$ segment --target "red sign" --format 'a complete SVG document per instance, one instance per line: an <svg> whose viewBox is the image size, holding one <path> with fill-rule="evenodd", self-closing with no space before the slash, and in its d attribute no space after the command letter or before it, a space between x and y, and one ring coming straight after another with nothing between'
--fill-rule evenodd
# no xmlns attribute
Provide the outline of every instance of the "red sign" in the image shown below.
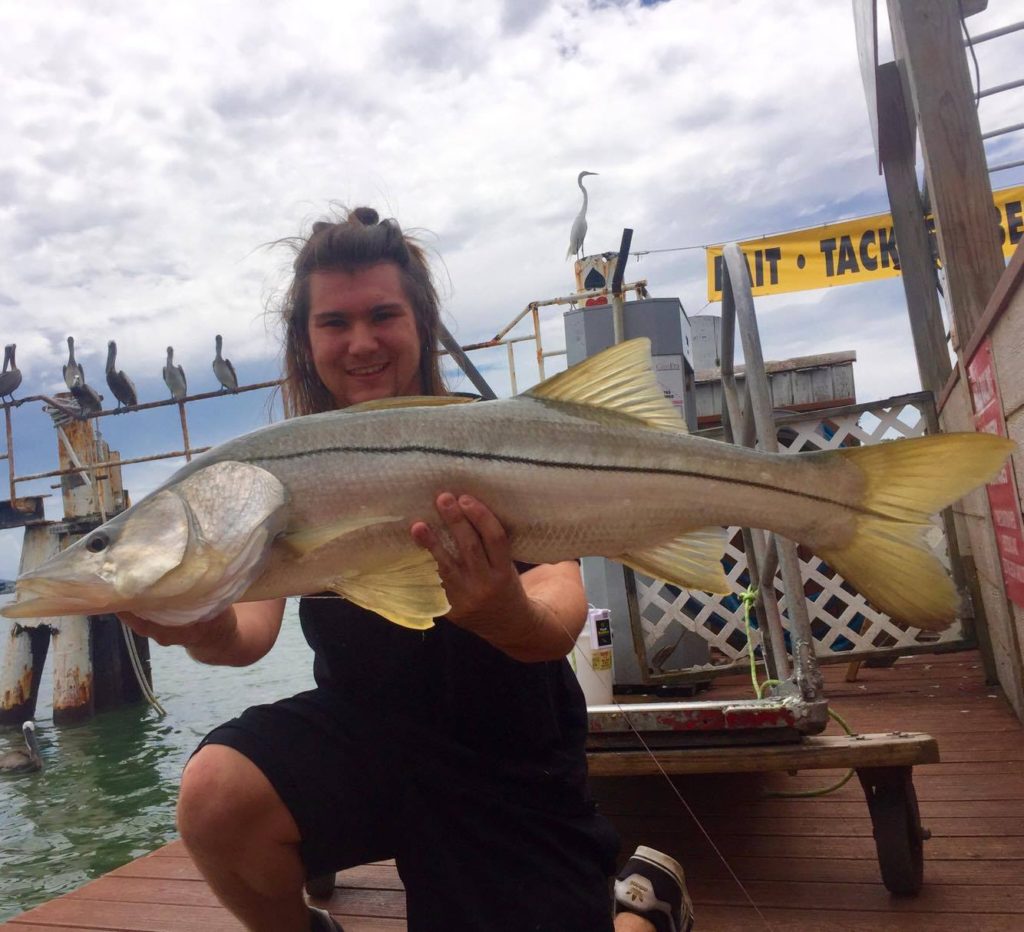
<svg viewBox="0 0 1024 932"><path fill-rule="evenodd" d="M1021 513L1012 463L1008 462L987 489L992 518L1007 596L1017 605L1024 607L1024 534L1022 530ZM990 339L985 339L979 346L967 367L968 377L975 417L975 426L978 431L1007 436L1001 401L996 380Z"/></svg>

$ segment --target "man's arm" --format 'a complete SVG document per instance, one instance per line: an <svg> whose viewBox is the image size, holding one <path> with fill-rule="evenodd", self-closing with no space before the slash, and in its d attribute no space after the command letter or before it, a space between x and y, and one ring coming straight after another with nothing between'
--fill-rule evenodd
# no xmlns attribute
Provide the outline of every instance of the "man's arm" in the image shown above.
<svg viewBox="0 0 1024 932"><path fill-rule="evenodd" d="M579 567L574 561L537 566L520 575L512 562L510 543L504 528L488 508L472 497L442 493L437 500L437 509L457 549L452 554L431 527L419 521L410 528L414 541L433 553L452 609L446 618L478 635L518 661L533 662L560 659L571 651L586 619L587 605Z"/></svg>
<svg viewBox="0 0 1024 932"><path fill-rule="evenodd" d="M118 616L136 633L151 638L162 646L176 645L183 646L194 659L204 664L230 666L246 666L256 662L268 653L275 643L281 627L285 603L284 598L264 601L237 603L209 621L180 626L160 625L129 613L122 613Z"/></svg>

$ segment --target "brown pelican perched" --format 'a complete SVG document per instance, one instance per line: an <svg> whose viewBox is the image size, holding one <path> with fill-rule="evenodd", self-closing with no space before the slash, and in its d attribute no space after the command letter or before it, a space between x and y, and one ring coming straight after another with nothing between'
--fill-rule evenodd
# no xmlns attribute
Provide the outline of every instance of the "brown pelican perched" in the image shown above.
<svg viewBox="0 0 1024 932"><path fill-rule="evenodd" d="M216 354L212 364L213 371L221 385L223 390L237 391L238 383L234 367L230 361L222 357L222 337L219 333L215 338Z"/></svg>
<svg viewBox="0 0 1024 932"><path fill-rule="evenodd" d="M74 351L74 338L68 335L67 340L69 351L69 358L67 363L63 368L63 374L65 382L69 390L72 390L77 377L81 384L85 384L84 368L76 362Z"/></svg>
<svg viewBox="0 0 1024 932"><path fill-rule="evenodd" d="M26 721L22 727L27 751L15 750L0 754L0 772L9 773L29 772L42 770L43 764L36 739L34 722Z"/></svg>
<svg viewBox="0 0 1024 932"><path fill-rule="evenodd" d="M167 362L162 371L163 378L169 389L172 398L179 401L187 396L187 383L184 371L181 365L175 365L173 359L173 347L167 346Z"/></svg>
<svg viewBox="0 0 1024 932"><path fill-rule="evenodd" d="M598 173L586 171L581 171L578 176L578 185L583 194L583 201L582 206L572 225L566 259L574 254L582 254L583 246L588 226L586 218L588 203L588 194L582 182L583 177L590 175L597 175Z"/></svg>
<svg viewBox="0 0 1024 932"><path fill-rule="evenodd" d="M138 404L137 394L133 383L123 371L115 369L117 347L115 341L111 340L108 344L108 354L106 362L106 381L118 402L118 410L122 405L133 406Z"/></svg>
<svg viewBox="0 0 1024 932"><path fill-rule="evenodd" d="M21 385L22 375L15 363L16 344L9 344L5 346L2 372L0 372L0 400L8 396L13 402L13 392Z"/></svg>
<svg viewBox="0 0 1024 932"><path fill-rule="evenodd" d="M70 388L71 393L84 415L95 414L102 410L102 397L90 386L84 382L80 371L75 377Z"/></svg>

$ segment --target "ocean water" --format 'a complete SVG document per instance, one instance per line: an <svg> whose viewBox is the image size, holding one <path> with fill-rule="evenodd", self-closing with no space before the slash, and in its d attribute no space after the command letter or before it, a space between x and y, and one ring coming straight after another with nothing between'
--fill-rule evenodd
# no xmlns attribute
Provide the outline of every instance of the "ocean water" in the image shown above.
<svg viewBox="0 0 1024 932"><path fill-rule="evenodd" d="M0 922L72 889L176 838L174 808L180 772L196 744L211 728L250 705L271 700L312 687L312 654L300 633L296 601L290 599L279 641L263 661L244 669L197 665L179 648L151 647L154 689L168 716L162 717L146 703L104 714L82 724L54 727L51 712L52 681L48 664L43 679L35 723L45 770L34 774L0 774ZM19 731L0 730L0 752L23 745Z"/></svg>

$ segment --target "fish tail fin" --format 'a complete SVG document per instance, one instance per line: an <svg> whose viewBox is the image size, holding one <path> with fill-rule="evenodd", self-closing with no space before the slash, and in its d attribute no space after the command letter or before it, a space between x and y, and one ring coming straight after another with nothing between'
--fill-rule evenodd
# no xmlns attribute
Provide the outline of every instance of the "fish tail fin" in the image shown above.
<svg viewBox="0 0 1024 932"><path fill-rule="evenodd" d="M899 621L920 629L941 630L951 624L959 612L960 598L943 565L928 548L924 538L930 517L997 474L1016 445L1010 440L989 434L951 433L862 447L844 448L833 453L861 471L866 486L855 534L842 548L817 548L820 555L878 608Z"/></svg>

